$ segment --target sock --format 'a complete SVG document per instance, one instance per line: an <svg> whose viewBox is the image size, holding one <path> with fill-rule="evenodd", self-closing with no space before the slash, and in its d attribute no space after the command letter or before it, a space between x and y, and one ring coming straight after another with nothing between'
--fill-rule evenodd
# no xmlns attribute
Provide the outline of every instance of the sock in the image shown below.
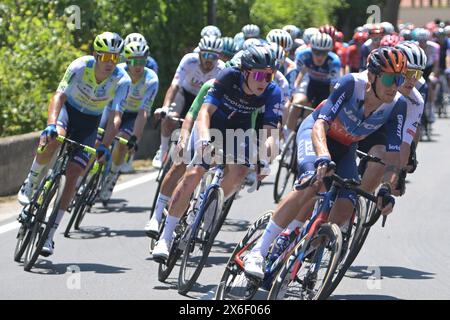
<svg viewBox="0 0 450 320"><path fill-rule="evenodd" d="M64 216L65 212L65 210L60 209L57 214L57 216L55 220L55 222L52 228L49 233L48 238L49 239L53 240L54 235L56 231Z"/></svg>
<svg viewBox="0 0 450 320"><path fill-rule="evenodd" d="M160 146L162 156L164 157L165 153L167 153L169 146L170 136L168 137L164 137L166 136L161 135L161 148Z"/></svg>
<svg viewBox="0 0 450 320"><path fill-rule="evenodd" d="M164 208L166 207L169 202L171 198L160 193L157 200L152 218L152 219L156 219L159 224L161 221L162 216Z"/></svg>
<svg viewBox="0 0 450 320"><path fill-rule="evenodd" d="M288 226L285 230L286 233L290 233L296 229L297 227L301 229L304 223L298 220L294 219Z"/></svg>
<svg viewBox="0 0 450 320"><path fill-rule="evenodd" d="M44 164L39 164L36 160L36 158L34 158L30 171L29 176L30 180L34 183L32 184L36 184L38 183L38 179L41 172L46 165Z"/></svg>
<svg viewBox="0 0 450 320"><path fill-rule="evenodd" d="M268 224L261 238L257 241L256 245L252 248L251 252L259 252L264 257L266 257L270 246L278 235L282 232L284 228L282 228L279 226L271 219Z"/></svg>
<svg viewBox="0 0 450 320"><path fill-rule="evenodd" d="M173 233L180 220L181 219L174 216L168 215L166 219L166 221L164 229L162 234L160 238L167 242L166 243L170 244L172 240L173 236Z"/></svg>

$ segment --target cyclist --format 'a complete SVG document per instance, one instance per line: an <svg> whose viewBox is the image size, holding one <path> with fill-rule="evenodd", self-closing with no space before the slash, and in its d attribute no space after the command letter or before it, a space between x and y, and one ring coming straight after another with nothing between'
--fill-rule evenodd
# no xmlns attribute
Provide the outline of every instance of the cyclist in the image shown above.
<svg viewBox="0 0 450 320"><path fill-rule="evenodd" d="M117 33L105 32L95 37L93 45L94 49L93 56L85 56L77 59L71 63L50 102L48 112L47 126L41 136L41 143L46 145L44 152L36 155L33 162L29 173L18 194L18 200L23 205L28 204L32 195L39 183L41 173L49 162L60 144L52 137L57 133L65 136L69 134L74 141L90 146L94 146L98 127L102 112L109 105L114 110L119 110L127 96L131 81L126 72L116 66L119 61L123 41ZM42 254L47 256L52 254L54 249L53 237L74 194L77 180L84 170L89 160L89 155L79 150L74 156L67 168L67 179L60 206L55 223L42 249ZM115 128L108 125L103 142L96 150L101 162L110 155L108 148L114 137Z"/></svg>
<svg viewBox="0 0 450 320"><path fill-rule="evenodd" d="M293 104L309 106L315 106L321 101L327 98L330 92L330 88L334 85L340 75L341 64L338 56L331 51L333 47L333 41L330 35L318 32L311 39L311 48L307 48L297 53L296 62L299 73L295 82L295 87L297 91L293 94ZM290 108L285 131L288 137L291 131L295 131L297 126L297 122L302 109L298 108Z"/></svg>
<svg viewBox="0 0 450 320"><path fill-rule="evenodd" d="M238 50L233 38L229 37L223 37L222 39L223 45L222 52L220 58L223 62L226 62L232 59L235 54L236 54Z"/></svg>
<svg viewBox="0 0 450 320"><path fill-rule="evenodd" d="M126 63L118 65L128 73L132 81L127 99L119 111L121 115L117 120L120 121L120 131L119 136L128 140L130 144L129 148L133 149L141 138L147 119L150 114L152 105L158 91L159 81L158 77L154 71L145 67L149 51L149 47L141 42L131 42L124 47L124 55ZM119 170L123 163L128 147L121 144L115 144L112 154L112 162L111 169L105 184L99 196L102 201L108 201L110 198L119 174ZM101 122L100 127L105 128L110 115L109 109L105 109Z"/></svg>
<svg viewBox="0 0 450 320"><path fill-rule="evenodd" d="M369 39L362 45L361 49L361 53L360 70L365 70L365 69L367 65L367 58L370 53L373 50L379 47L380 45L381 40L384 34L383 28L378 24L374 24L370 26L368 31Z"/></svg>
<svg viewBox="0 0 450 320"><path fill-rule="evenodd" d="M397 45L400 41L400 37L398 35L394 34L389 34L384 36L380 42L380 46L388 46L393 47Z"/></svg>
<svg viewBox="0 0 450 320"><path fill-rule="evenodd" d="M189 53L183 57L176 71L170 87L167 92L164 100L163 107L155 111L155 115L162 111L168 111L171 104L175 101L176 107L174 111L179 118L184 118L189 108L199 91L204 82L216 77L219 72L224 68L224 62L219 60L219 56L222 51L223 43L221 39L215 37L207 36L202 38L199 44L200 53ZM166 117L161 121L161 145L153 160L153 166L156 168L161 168L163 159L168 151L170 136L174 128L174 124L172 120Z"/></svg>
<svg viewBox="0 0 450 320"><path fill-rule="evenodd" d="M383 183L378 192L379 201L378 206L384 215L391 213L395 202L391 194L398 172L403 124L406 111L406 100L396 91L403 81L406 68L406 58L400 50L383 47L372 52L368 59L368 71L346 75L337 82L333 91L321 108L316 109L302 124L297 134L299 177L298 182L303 183L316 172L318 179L314 185L303 190L294 190L282 200L261 237L244 260L245 272L260 279L264 277L264 262L270 246L280 232L291 224L302 225L311 212L310 207L312 199L320 188L322 179L332 173L326 171L331 160L337 164L336 173L344 178L358 179L355 157L357 142L371 134L378 128L385 124L387 129L389 149L386 155L387 166L383 178ZM351 192L341 191L331 211L330 221L343 226L347 221L357 197ZM382 207L381 200L385 200L388 204Z"/></svg>
<svg viewBox="0 0 450 320"><path fill-rule="evenodd" d="M354 33L353 38L352 37L353 42L347 49L347 64L345 73L355 73L359 72L360 68L361 54L361 48L363 44L367 39L368 34L365 32L359 31Z"/></svg>
<svg viewBox="0 0 450 320"><path fill-rule="evenodd" d="M303 44L298 46L298 47L295 52L294 59L295 60L300 52L305 49L310 47L311 39L315 34L320 33L319 29L312 27L310 28L308 28L304 31L302 39L303 40Z"/></svg>
<svg viewBox="0 0 450 320"><path fill-rule="evenodd" d="M132 33L128 35L127 36L124 41L124 46L128 45L131 42L138 42L142 44L143 45L148 45L148 44L145 38L142 34L138 33ZM144 67L151 69L157 74L158 72L158 65L155 59L148 54L146 66Z"/></svg>
<svg viewBox="0 0 450 320"><path fill-rule="evenodd" d="M241 185L248 171L248 167L239 163L249 164L248 158L250 143L244 142L245 155L233 148L229 150L227 143L226 129L246 131L252 127L252 112L264 107L264 128L269 130L268 139L264 142L273 144L272 134L280 119L281 97L280 88L273 82L275 69L275 60L269 49L263 46L259 47L255 46L245 51L241 58L241 67L228 68L220 73L207 95L199 113L190 138L191 150L195 150L194 160L203 154L203 149L209 145L211 139L210 134L210 129L220 130L226 141L215 141L224 147L224 155L231 154L233 158L233 164L227 164L228 171L222 183L225 199L233 194ZM193 161L192 166L186 172L175 190L169 208L169 212L163 232L153 252L153 258L159 262L163 262L167 259L172 239L172 234L180 219L188 206L190 196L208 167L208 163ZM268 159L261 159L264 165L260 177L267 175ZM230 139L234 141L234 136Z"/></svg>
<svg viewBox="0 0 450 320"><path fill-rule="evenodd" d="M221 33L220 29L216 26L212 25L207 25L209 26L205 26L201 31L200 36L203 37L208 36L212 36L220 38L221 37Z"/></svg>
<svg viewBox="0 0 450 320"><path fill-rule="evenodd" d="M287 25L282 28L282 29L290 34L292 41L293 44L288 54L289 59L294 60L295 60L295 51L299 46L304 44L303 40L300 38L302 33L301 29L297 27L294 25Z"/></svg>

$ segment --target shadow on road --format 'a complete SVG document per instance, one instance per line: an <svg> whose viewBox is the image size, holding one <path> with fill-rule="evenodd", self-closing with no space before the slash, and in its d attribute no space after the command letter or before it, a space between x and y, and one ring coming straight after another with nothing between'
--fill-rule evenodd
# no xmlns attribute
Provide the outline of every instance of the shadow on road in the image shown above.
<svg viewBox="0 0 450 320"><path fill-rule="evenodd" d="M93 272L99 274L118 274L123 273L132 269L126 268L113 266L109 265L92 263L72 263L54 264L50 261L41 259L31 271L31 273L47 275L59 275L71 273L86 272Z"/></svg>
<svg viewBox="0 0 450 320"><path fill-rule="evenodd" d="M80 227L80 230L71 232L70 235L70 239L81 240L85 240L102 238L109 237L116 237L139 238L146 238L146 233L142 230L112 230L107 227L93 226L87 226L83 227Z"/></svg>
<svg viewBox="0 0 450 320"><path fill-rule="evenodd" d="M247 230L250 225L250 222L246 220L234 219L228 219L230 218L226 219L221 228L220 232L243 232Z"/></svg>
<svg viewBox="0 0 450 320"><path fill-rule="evenodd" d="M386 295L370 295L363 294L359 295L334 295L329 298L329 300L400 300L398 298Z"/></svg>
<svg viewBox="0 0 450 320"><path fill-rule="evenodd" d="M433 279L435 274L418 270L411 269L403 267L389 266L374 267L370 266L353 266L349 268L349 269L345 277L363 279L368 279L377 276L377 268L379 268L379 275L382 278L398 279L419 280L428 280Z"/></svg>

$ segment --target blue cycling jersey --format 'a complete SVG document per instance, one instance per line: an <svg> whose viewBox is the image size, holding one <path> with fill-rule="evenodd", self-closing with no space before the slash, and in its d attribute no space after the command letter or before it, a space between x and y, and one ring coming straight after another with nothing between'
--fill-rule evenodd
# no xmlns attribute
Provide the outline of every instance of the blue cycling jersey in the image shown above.
<svg viewBox="0 0 450 320"><path fill-rule="evenodd" d="M309 116L305 120L301 125L300 130L309 129L313 127L314 123L317 119L322 119L328 122L330 127L326 135L344 145L350 145L363 139L374 132L382 126L385 125L387 136L387 141L386 150L392 152L400 151L400 147L402 142L403 128L406 117L406 111L407 103L404 97L398 92L391 103L384 103L367 117L364 116L364 97L368 80L368 76L367 72L349 74L341 78L335 86L333 92L326 101L320 106Z"/></svg>
<svg viewBox="0 0 450 320"><path fill-rule="evenodd" d="M157 74L158 72L158 65L155 59L149 56L147 58L147 62L146 67L152 70Z"/></svg>
<svg viewBox="0 0 450 320"><path fill-rule="evenodd" d="M276 83L272 82L268 85L265 91L260 96L252 95L247 95L242 89L245 79L240 69L235 67L222 70L216 78L213 87L209 90L204 102L214 105L219 109L215 112L219 112L223 118L240 123L247 123L251 118L251 114L260 108L264 108L263 124L276 127L281 118L283 110L281 93L280 89Z"/></svg>
<svg viewBox="0 0 450 320"><path fill-rule="evenodd" d="M341 64L340 59L335 53L329 51L327 58L322 66L316 66L313 61L312 50L311 48L306 48L299 51L296 56L296 62L298 70L301 71L305 69L309 76L312 80L318 81L329 84L333 84L336 82L340 75Z"/></svg>

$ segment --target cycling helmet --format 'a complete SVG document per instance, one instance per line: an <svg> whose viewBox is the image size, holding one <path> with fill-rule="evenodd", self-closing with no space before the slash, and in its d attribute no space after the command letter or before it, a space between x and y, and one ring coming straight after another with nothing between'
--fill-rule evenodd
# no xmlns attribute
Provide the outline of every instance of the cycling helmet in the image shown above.
<svg viewBox="0 0 450 320"><path fill-rule="evenodd" d="M209 36L221 37L221 32L219 28L213 25L210 25L206 26L202 29L200 35L202 36L200 37Z"/></svg>
<svg viewBox="0 0 450 320"><path fill-rule="evenodd" d="M293 41L291 36L288 32L281 29L272 29L267 35L266 39L268 43L274 43L283 47L286 51L290 51L293 45Z"/></svg>
<svg viewBox="0 0 450 320"><path fill-rule="evenodd" d="M116 53L120 53L122 49L124 41L122 39L117 33L108 32L104 32L101 34L96 36L96 37L93 44L94 48L95 51L100 52Z"/></svg>
<svg viewBox="0 0 450 320"><path fill-rule="evenodd" d="M125 59L130 59L136 57L147 57L149 53L149 47L145 44L135 41L137 42L131 42L124 47L124 55Z"/></svg>
<svg viewBox="0 0 450 320"><path fill-rule="evenodd" d="M311 39L311 48L315 50L326 51L331 51L333 48L333 41L330 35L325 33L316 33Z"/></svg>
<svg viewBox="0 0 450 320"><path fill-rule="evenodd" d="M293 40L294 40L299 37L300 37L301 31L301 29L300 29L294 25L286 25L281 29L289 33L292 39Z"/></svg>
<svg viewBox="0 0 450 320"><path fill-rule="evenodd" d="M389 22L383 22L379 25L383 28L385 34L387 35L391 34L395 32L395 29L393 25Z"/></svg>
<svg viewBox="0 0 450 320"><path fill-rule="evenodd" d="M364 43L368 38L368 34L365 32L356 32L353 36L353 40L356 42L360 43Z"/></svg>
<svg viewBox="0 0 450 320"><path fill-rule="evenodd" d="M222 38L223 46L222 54L230 58L234 56L234 55L237 51L237 49L233 38L229 37L224 37Z"/></svg>
<svg viewBox="0 0 450 320"><path fill-rule="evenodd" d="M400 50L392 47L379 47L371 52L367 60L367 67L370 72L376 75L378 75L383 72L388 73L405 73L407 68L407 58L405 54Z"/></svg>
<svg viewBox="0 0 450 320"><path fill-rule="evenodd" d="M405 40L407 40L405 41L411 40L413 39L411 30L406 28L400 31L400 37L401 37Z"/></svg>
<svg viewBox="0 0 450 320"><path fill-rule="evenodd" d="M303 36L303 40L307 46L308 44L309 46L311 39L311 37L315 34L321 32L316 28L308 28L304 31Z"/></svg>
<svg viewBox="0 0 450 320"><path fill-rule="evenodd" d="M330 35L333 40L335 36L336 30L334 26L331 26L327 24L328 25L322 26L319 29L319 30L322 34L323 33Z"/></svg>
<svg viewBox="0 0 450 320"><path fill-rule="evenodd" d="M400 39L398 35L394 34L388 34L383 37L380 43L380 46L387 46L391 47L395 46L399 43Z"/></svg>
<svg viewBox="0 0 450 320"><path fill-rule="evenodd" d="M265 46L252 46L243 52L241 59L241 66L244 70L259 69L265 69L269 68L273 70L277 69L276 68L275 63L275 59L270 49Z"/></svg>
<svg viewBox="0 0 450 320"><path fill-rule="evenodd" d="M263 44L261 40L256 38L252 38L245 40L242 46L243 51L244 50L247 50L249 47L254 46L259 46Z"/></svg>
<svg viewBox="0 0 450 320"><path fill-rule="evenodd" d="M286 52L284 48L282 46L275 43L272 43L268 45L275 59L275 64L277 69L280 69L284 64L286 57Z"/></svg>
<svg viewBox="0 0 450 320"><path fill-rule="evenodd" d="M358 26L360 27L355 28L354 33L365 32L367 33L368 30L366 30L368 29L362 26Z"/></svg>
<svg viewBox="0 0 450 320"><path fill-rule="evenodd" d="M234 41L238 51L239 50L242 48L242 47L244 40L245 42L244 35L242 32L240 32L238 33L234 36Z"/></svg>
<svg viewBox="0 0 450 320"><path fill-rule="evenodd" d="M430 37L430 33L427 29L421 28L417 28L413 30L413 39L417 41L428 41Z"/></svg>
<svg viewBox="0 0 450 320"><path fill-rule="evenodd" d="M379 24L374 24L369 27L369 36L372 36L383 35L384 31L381 25Z"/></svg>
<svg viewBox="0 0 450 320"><path fill-rule="evenodd" d="M396 48L402 51L406 55L408 63L407 62L408 68L415 69L424 70L426 66L427 57L423 49L418 46L415 42L411 41L405 41L398 44Z"/></svg>
<svg viewBox="0 0 450 320"><path fill-rule="evenodd" d="M338 42L343 42L344 38L344 36L343 32L339 31L338 30L335 34L335 41Z"/></svg>
<svg viewBox="0 0 450 320"><path fill-rule="evenodd" d="M258 38L260 35L260 30L258 26L253 24L248 24L243 27L242 30L245 39L254 38Z"/></svg>
<svg viewBox="0 0 450 320"><path fill-rule="evenodd" d="M221 53L223 49L223 43L222 39L212 36L204 36L200 41L198 45L200 51L209 51L217 53Z"/></svg>
<svg viewBox="0 0 450 320"><path fill-rule="evenodd" d="M147 45L147 42L145 38L142 34L138 33L132 33L128 35L127 35L124 41L124 46L128 45L131 42L137 42L141 43L145 45Z"/></svg>

